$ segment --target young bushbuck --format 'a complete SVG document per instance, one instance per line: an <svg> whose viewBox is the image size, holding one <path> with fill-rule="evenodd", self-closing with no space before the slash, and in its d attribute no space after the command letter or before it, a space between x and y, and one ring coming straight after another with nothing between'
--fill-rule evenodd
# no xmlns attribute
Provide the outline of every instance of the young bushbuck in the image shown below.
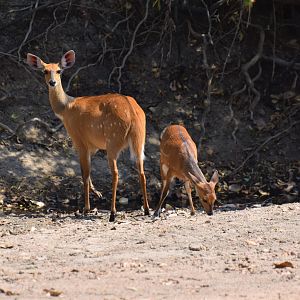
<svg viewBox="0 0 300 300"><path fill-rule="evenodd" d="M171 125L163 130L161 135L160 152L160 167L162 182L162 190L160 200L155 212L154 215L156 217L160 215L161 207L169 191L169 187L172 180L175 176L185 182L185 187L188 197L191 209L191 215L195 214L191 193L191 188L190 183L194 184L202 205L205 211L208 215L212 215L214 203L216 199L215 188L218 181L218 172L215 170L210 182L207 182L205 177L198 165L197 158L197 149L195 144L185 128L179 125Z"/></svg>
<svg viewBox="0 0 300 300"><path fill-rule="evenodd" d="M149 208L146 191L146 179L144 173L143 161L144 151L146 123L144 111L142 109L132 97L116 94L111 94L94 96L72 97L65 93L61 81L61 74L63 70L72 67L75 62L75 52L72 49L63 55L60 63L45 63L38 57L29 53L27 55L27 62L32 68L42 70L44 73L46 82L48 86L50 103L53 110L57 117L61 119L79 154L82 177L84 186L85 212L90 211L89 193L90 189L99 196L102 196L93 186L90 176L91 166L91 157L99 148L107 151L108 162L112 175L112 193L111 212L109 221L114 221L116 212L116 193L118 181L118 176L117 159L120 152L129 146L132 157L136 158L137 165L144 202L144 211L145 215L149 215Z"/></svg>

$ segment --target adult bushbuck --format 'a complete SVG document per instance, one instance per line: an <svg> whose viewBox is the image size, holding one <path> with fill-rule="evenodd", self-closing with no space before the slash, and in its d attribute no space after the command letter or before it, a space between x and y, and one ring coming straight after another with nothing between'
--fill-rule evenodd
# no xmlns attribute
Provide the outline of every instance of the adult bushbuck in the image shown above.
<svg viewBox="0 0 300 300"><path fill-rule="evenodd" d="M195 214L191 193L191 188L190 183L194 184L202 205L205 211L208 215L212 215L214 203L216 199L215 186L218 181L218 172L215 170L210 182L207 182L205 177L198 165L197 158L197 149L195 144L185 128L179 125L171 125L163 130L161 135L160 152L160 167L162 182L162 190L160 200L154 214L155 217L160 215L161 207L169 191L169 187L172 180L175 176L185 182L185 187L189 200L191 211L191 215Z"/></svg>
<svg viewBox="0 0 300 300"><path fill-rule="evenodd" d="M54 112L62 121L73 143L79 154L82 177L84 186L85 212L90 211L89 191L91 190L100 196L102 195L94 189L90 176L91 166L91 156L99 149L107 150L107 156L112 175L112 193L111 212L109 221L114 221L116 212L116 193L118 181L118 176L117 159L120 152L129 146L132 157L136 158L137 165L144 202L144 211L145 215L149 215L149 209L146 191L146 179L144 173L143 161L144 151L146 123L144 111L142 109L132 97L116 94L111 94L94 96L72 97L66 94L62 86L61 79L62 70L72 67L75 62L75 52L71 49L62 56L60 63L45 63L38 57L29 53L27 55L27 62L32 68L42 70L44 73L46 82L48 86L50 103Z"/></svg>

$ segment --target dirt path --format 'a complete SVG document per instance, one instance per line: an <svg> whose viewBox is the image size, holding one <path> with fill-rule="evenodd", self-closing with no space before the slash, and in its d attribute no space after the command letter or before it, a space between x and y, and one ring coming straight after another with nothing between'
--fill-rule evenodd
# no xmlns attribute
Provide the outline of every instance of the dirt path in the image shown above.
<svg viewBox="0 0 300 300"><path fill-rule="evenodd" d="M161 219L154 222L137 211L118 214L118 223L108 223L108 212L101 212L97 215L84 218L76 218L71 215L56 216L52 215L29 217L25 215L0 215L0 298L8 298L7 294L17 293L11 299L40 299L49 298L49 294L46 290L54 289L53 293L62 292L59 297L67 299L229 299L299 299L300 291L300 229L300 203L286 205L247 209L239 211L217 212L212 218L200 213L190 218L188 210L165 213ZM275 268L274 263L290 261L295 268Z"/></svg>

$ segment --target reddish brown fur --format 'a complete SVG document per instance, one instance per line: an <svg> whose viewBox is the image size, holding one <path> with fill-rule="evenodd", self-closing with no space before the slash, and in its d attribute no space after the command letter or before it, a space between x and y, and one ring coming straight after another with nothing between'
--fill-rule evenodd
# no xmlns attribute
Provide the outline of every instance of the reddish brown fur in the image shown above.
<svg viewBox="0 0 300 300"><path fill-rule="evenodd" d="M203 207L208 214L212 214L214 202L216 201L215 186L218 181L218 174L215 172L210 182L207 182L204 176L198 166L197 161L197 148L187 131L183 126L177 125L171 125L162 132L160 147L160 162L161 176L163 184L160 201L155 213L155 215L158 215L162 204L168 193L170 184L173 178L176 177L184 181L188 196L191 208L191 214L195 213L191 195L190 183L194 184Z"/></svg>
<svg viewBox="0 0 300 300"><path fill-rule="evenodd" d="M60 64L47 64L32 54L28 54L27 59L28 64L35 68L44 70L45 76L45 80L49 87L49 93L50 103L55 114L62 119L65 127L79 153L81 167L84 186L85 202L85 212L90 210L89 192L90 188L99 195L102 195L94 189L90 177L90 157L99 149L103 149L107 150L108 161L110 166L113 178L112 187L113 191L112 196L112 203L110 221L115 220L116 206L116 193L118 178L117 159L120 151L130 146L132 152L136 157L142 191L144 198L144 206L145 214L149 214L149 209L146 191L146 181L143 166L143 152L145 141L146 120L144 112L134 99L131 97L118 94L111 94L95 96L88 96L73 98L64 93L61 83L60 72L63 67L67 68L73 65L75 61L75 54L72 50L64 55Z"/></svg>

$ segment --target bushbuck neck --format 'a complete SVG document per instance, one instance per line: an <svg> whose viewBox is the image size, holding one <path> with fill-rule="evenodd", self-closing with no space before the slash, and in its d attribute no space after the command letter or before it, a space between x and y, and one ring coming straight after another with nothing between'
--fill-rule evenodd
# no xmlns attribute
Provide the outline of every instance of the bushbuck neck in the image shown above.
<svg viewBox="0 0 300 300"><path fill-rule="evenodd" d="M203 173L199 167L197 162L193 155L192 154L191 149L188 149L188 147L186 147L187 155L185 161L185 170L183 170L187 177L192 180L191 176L189 175L191 174L195 177L201 182L206 184L208 183Z"/></svg>
<svg viewBox="0 0 300 300"><path fill-rule="evenodd" d="M55 87L51 87L50 84L48 88L49 90L49 100L52 108L54 112L59 118L63 118L63 113L67 106L74 98L66 94L62 86L61 82L59 82Z"/></svg>

